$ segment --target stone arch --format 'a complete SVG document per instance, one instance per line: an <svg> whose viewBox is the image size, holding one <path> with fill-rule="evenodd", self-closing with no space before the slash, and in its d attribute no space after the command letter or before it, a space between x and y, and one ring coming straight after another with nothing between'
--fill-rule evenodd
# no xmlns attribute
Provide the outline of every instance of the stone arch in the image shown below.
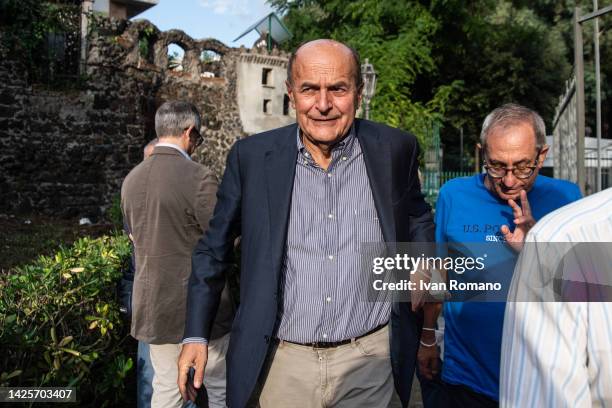
<svg viewBox="0 0 612 408"><path fill-rule="evenodd" d="M137 20L130 25L124 36L127 35L127 43L130 48L128 60L127 62L132 65L141 66L145 63L147 65L153 66L155 62L156 44L159 38L160 32L156 26L146 20Z"/></svg>
<svg viewBox="0 0 612 408"><path fill-rule="evenodd" d="M225 78L227 75L227 66L224 58L229 49L229 48L219 41L214 39L206 39L198 42L198 46L200 51L199 58L199 72L200 76L206 78L206 77Z"/></svg>
<svg viewBox="0 0 612 408"><path fill-rule="evenodd" d="M157 66L163 70L167 70L169 66L168 48L171 44L175 44L184 50L184 53L182 62L183 72L189 74L198 74L198 48L195 41L189 36L181 30L170 30L162 33L156 45L156 51L155 62Z"/></svg>

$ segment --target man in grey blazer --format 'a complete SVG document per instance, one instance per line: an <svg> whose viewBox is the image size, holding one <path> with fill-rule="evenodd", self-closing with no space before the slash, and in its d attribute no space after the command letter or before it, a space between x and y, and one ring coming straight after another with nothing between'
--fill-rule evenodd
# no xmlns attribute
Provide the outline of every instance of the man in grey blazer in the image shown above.
<svg viewBox="0 0 612 408"><path fill-rule="evenodd" d="M206 228L216 202L217 181L213 173L201 164L191 161L190 156L203 140L198 130L202 121L195 106L188 102L172 101L163 104L156 113L155 124L159 141L150 157L134 168L127 176L122 187L122 208L126 224L132 236L135 250L135 272L133 290L131 335L140 341L150 344L150 357L154 369L152 407L182 407L182 402L176 382L177 372L176 366L185 322L187 284L191 271L191 255L194 247ZM233 316L231 312L221 320L230 320L224 324L217 324L222 332L215 336L225 335L225 343ZM232 306L220 308L227 312ZM226 294L226 304L231 302Z"/></svg>

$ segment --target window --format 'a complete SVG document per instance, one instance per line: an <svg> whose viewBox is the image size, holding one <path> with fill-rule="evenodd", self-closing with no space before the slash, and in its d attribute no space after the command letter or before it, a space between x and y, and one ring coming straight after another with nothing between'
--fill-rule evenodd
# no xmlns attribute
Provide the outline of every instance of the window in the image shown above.
<svg viewBox="0 0 612 408"><path fill-rule="evenodd" d="M200 61L203 62L207 62L220 61L222 56L218 53L212 50L202 50L200 54Z"/></svg>
<svg viewBox="0 0 612 408"><path fill-rule="evenodd" d="M285 94L283 100L283 115L285 115L285 116L289 115L290 105L290 99L287 94Z"/></svg>
<svg viewBox="0 0 612 408"><path fill-rule="evenodd" d="M221 54L213 50L205 49L201 51L199 59L200 61L200 76L206 78L223 77L224 65Z"/></svg>
<svg viewBox="0 0 612 408"><path fill-rule="evenodd" d="M264 99L263 102L263 113L267 114L271 114L271 100L269 99Z"/></svg>
<svg viewBox="0 0 612 408"><path fill-rule="evenodd" d="M262 85L267 86L272 86L272 69L270 68L263 68L262 71Z"/></svg>
<svg viewBox="0 0 612 408"><path fill-rule="evenodd" d="M138 45L139 57L151 64L155 63L154 62L154 39L146 31L142 31L139 35Z"/></svg>
<svg viewBox="0 0 612 408"><path fill-rule="evenodd" d="M168 64L167 69L174 71L183 71L183 62L185 51L180 45L174 43L170 43L168 47Z"/></svg>

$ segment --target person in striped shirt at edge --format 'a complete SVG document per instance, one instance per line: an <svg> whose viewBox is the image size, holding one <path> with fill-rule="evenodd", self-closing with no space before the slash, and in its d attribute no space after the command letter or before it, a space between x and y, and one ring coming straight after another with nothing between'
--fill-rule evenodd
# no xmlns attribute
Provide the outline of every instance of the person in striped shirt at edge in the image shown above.
<svg viewBox="0 0 612 408"><path fill-rule="evenodd" d="M500 403L502 407L612 407L612 275L610 271L612 260L612 188L603 191L566 206L546 216L533 227L526 239L526 246L517 263L505 316L501 368ZM571 288L562 292L561 302L549 297L551 289L558 293L560 284L555 291L552 285L541 285L562 264L563 286Z"/></svg>
<svg viewBox="0 0 612 408"><path fill-rule="evenodd" d="M481 130L480 141L486 172L470 177L457 178L448 182L441 188L436 207L436 242L467 247L488 244L491 264L503 265L501 278L509 285L517 254L521 250L525 236L538 219L560 207L580 198L581 194L577 186L567 181L554 179L538 174L549 148L545 143L545 125L539 114L532 110L516 104L506 104L492 111L485 119ZM419 369L425 406L476 407L493 407L498 405L500 360L505 301L493 301L447 301L444 305L444 356L440 380L437 370L440 363L434 333L426 323L436 322L435 308L427 308L419 353ZM478 278L488 279L495 266L483 273ZM432 383L441 384L433 394L428 391L432 388Z"/></svg>

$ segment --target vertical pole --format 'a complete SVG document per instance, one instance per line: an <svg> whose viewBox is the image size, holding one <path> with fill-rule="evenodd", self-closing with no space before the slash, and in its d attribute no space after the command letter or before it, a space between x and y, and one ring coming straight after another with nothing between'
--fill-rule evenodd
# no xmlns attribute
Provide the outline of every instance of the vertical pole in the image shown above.
<svg viewBox="0 0 612 408"><path fill-rule="evenodd" d="M599 32L598 16L594 20L594 50L595 66L596 88L596 126L597 148L597 191L601 191L602 187L601 160L601 134L602 130L601 117L601 87L600 64ZM593 0L594 13L598 10L598 0Z"/></svg>
<svg viewBox="0 0 612 408"><path fill-rule="evenodd" d="M463 131L463 127L461 127L460 130L460 171L463 172Z"/></svg>
<svg viewBox="0 0 612 408"><path fill-rule="evenodd" d="M272 50L272 42L271 31L272 19L272 15L269 15L268 18L268 34L267 38L268 52L270 53Z"/></svg>
<svg viewBox="0 0 612 408"><path fill-rule="evenodd" d="M87 41L89 17L93 7L93 0L84 0L82 4L81 11L81 20L80 24L81 28L80 37L80 54L79 73L82 75L86 74L87 51L88 47Z"/></svg>
<svg viewBox="0 0 612 408"><path fill-rule="evenodd" d="M582 28L578 20L581 14L581 8L576 6L574 18L574 60L576 80L576 108L577 152L577 183L583 194L585 194L585 175L584 160L585 126L585 100L584 77L583 43L582 32Z"/></svg>
<svg viewBox="0 0 612 408"><path fill-rule="evenodd" d="M480 174L480 150L478 146L479 145L475 145L475 154L474 152L475 158L475 162L474 173L478 174L479 172Z"/></svg>

